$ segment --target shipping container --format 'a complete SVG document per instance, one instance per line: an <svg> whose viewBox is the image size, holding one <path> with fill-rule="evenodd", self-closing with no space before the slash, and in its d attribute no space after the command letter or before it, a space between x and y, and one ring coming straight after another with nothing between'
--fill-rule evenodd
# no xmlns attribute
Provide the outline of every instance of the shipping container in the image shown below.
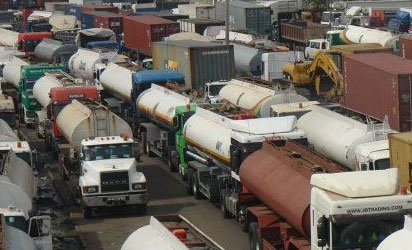
<svg viewBox="0 0 412 250"><path fill-rule="evenodd" d="M69 3L72 4L81 5L90 4L94 4L99 5L103 4L103 0L69 0Z"/></svg>
<svg viewBox="0 0 412 250"><path fill-rule="evenodd" d="M233 46L216 43L203 42L190 40L180 40L178 41L166 41L154 43L152 56L155 68L160 69L171 69L181 71L185 76L186 87L197 90L204 90L205 83L223 80L229 80L233 78L235 69Z"/></svg>
<svg viewBox="0 0 412 250"><path fill-rule="evenodd" d="M135 50L141 53L148 55L152 55L152 43L154 42L161 41L165 37L179 32L179 24L175 22L158 17L154 16L143 15L141 16L129 16L123 18L124 42L126 47L130 49Z"/></svg>
<svg viewBox="0 0 412 250"><path fill-rule="evenodd" d="M174 14L168 11L147 11L149 12L139 13L128 13L127 16L146 15L150 15L160 17L168 20L177 22L179 20L184 19L188 19L189 17L188 15L178 14Z"/></svg>
<svg viewBox="0 0 412 250"><path fill-rule="evenodd" d="M407 187L410 192L412 192L412 132L406 132L404 133L397 133L389 134L388 138L389 142L390 159L391 167L399 169L401 180L401 187Z"/></svg>
<svg viewBox="0 0 412 250"><path fill-rule="evenodd" d="M116 13L120 12L118 11L120 10L116 7L107 5L97 5L91 4L89 5L83 5L82 8L82 12L99 11L106 11Z"/></svg>
<svg viewBox="0 0 412 250"><path fill-rule="evenodd" d="M53 12L57 12L56 11L64 13L67 5L69 4L66 2L45 2L45 11Z"/></svg>
<svg viewBox="0 0 412 250"><path fill-rule="evenodd" d="M198 3L194 3L192 4L186 4L178 5L178 8L179 14L188 15L190 19L191 18L211 19L215 19L215 10L213 5L212 4Z"/></svg>
<svg viewBox="0 0 412 250"><path fill-rule="evenodd" d="M65 13L67 15L72 15L76 16L77 20L81 21L82 12L81 11L81 5L71 4L70 4L66 6Z"/></svg>
<svg viewBox="0 0 412 250"><path fill-rule="evenodd" d="M399 37L399 55L404 58L410 60L412 60L412 36L405 35Z"/></svg>
<svg viewBox="0 0 412 250"><path fill-rule="evenodd" d="M96 12L94 19L94 27L97 28L105 28L110 29L116 34L121 34L123 31L123 25L122 20L123 16L122 15L111 12L102 12L98 11L100 12Z"/></svg>
<svg viewBox="0 0 412 250"><path fill-rule="evenodd" d="M398 131L410 131L412 120L412 105L411 101L412 81L412 61L387 53L360 53L362 54L344 55L343 70L344 83L345 89L340 101L342 105L382 121L387 117L391 128Z"/></svg>
<svg viewBox="0 0 412 250"><path fill-rule="evenodd" d="M254 34L263 35L268 35L272 33L271 16L271 8L259 5L255 3L250 2L236 1L229 1L229 28L232 30L239 30ZM225 17L226 7L225 2L217 1L215 10L216 14L216 19L220 20L225 21Z"/></svg>
<svg viewBox="0 0 412 250"><path fill-rule="evenodd" d="M3 24L12 24L14 19L14 11L0 11L0 23ZM2 7L4 2L0 1L0 9L4 9ZM7 9L9 7L5 8ZM10 5L6 5L8 6Z"/></svg>
<svg viewBox="0 0 412 250"><path fill-rule="evenodd" d="M92 11L88 11L90 12L82 12L81 19L81 28L83 29L87 29L94 28L94 20L96 12Z"/></svg>
<svg viewBox="0 0 412 250"><path fill-rule="evenodd" d="M178 22L180 26L180 31L185 32L197 33L203 35L206 28L212 26L223 26L225 22L224 21L208 19L201 19L195 18L197 19L182 19L178 21Z"/></svg>

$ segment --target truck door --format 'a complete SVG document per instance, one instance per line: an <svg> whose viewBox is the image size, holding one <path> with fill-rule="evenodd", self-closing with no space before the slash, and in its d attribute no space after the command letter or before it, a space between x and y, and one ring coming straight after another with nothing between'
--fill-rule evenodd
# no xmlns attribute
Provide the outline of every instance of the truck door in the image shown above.
<svg viewBox="0 0 412 250"><path fill-rule="evenodd" d="M33 239L37 248L37 249L48 250L52 250L52 243L51 224L51 220L50 216L35 216L31 218L30 217L29 226L29 233L28 231L29 236Z"/></svg>

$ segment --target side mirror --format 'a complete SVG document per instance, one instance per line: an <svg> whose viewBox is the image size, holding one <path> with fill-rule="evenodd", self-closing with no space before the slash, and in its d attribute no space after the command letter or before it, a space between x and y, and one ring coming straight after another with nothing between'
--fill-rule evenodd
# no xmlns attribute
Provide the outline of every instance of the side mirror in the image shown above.
<svg viewBox="0 0 412 250"><path fill-rule="evenodd" d="M80 160L84 160L84 155L81 151L79 154L79 156Z"/></svg>
<svg viewBox="0 0 412 250"><path fill-rule="evenodd" d="M30 237L34 238L43 237L47 237L51 235L51 218L48 216L35 216L29 219L29 233Z"/></svg>
<svg viewBox="0 0 412 250"><path fill-rule="evenodd" d="M317 233L318 243L317 241L318 247L325 247L327 242L328 234L328 221L325 216L323 216L318 220L317 227Z"/></svg>
<svg viewBox="0 0 412 250"><path fill-rule="evenodd" d="M139 143L138 142L134 142L133 147L134 152L134 156L136 159L140 159L140 154L141 156L140 151Z"/></svg>

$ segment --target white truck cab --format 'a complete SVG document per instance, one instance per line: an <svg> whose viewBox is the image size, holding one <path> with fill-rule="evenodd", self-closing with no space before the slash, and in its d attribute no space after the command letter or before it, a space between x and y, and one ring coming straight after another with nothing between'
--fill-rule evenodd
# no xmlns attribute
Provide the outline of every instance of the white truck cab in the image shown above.
<svg viewBox="0 0 412 250"><path fill-rule="evenodd" d="M355 154L357 165L357 169L362 171L367 170L382 170L390 168L389 151L389 145L388 140L378 140L380 141L375 141L358 145L358 146L355 150Z"/></svg>
<svg viewBox="0 0 412 250"><path fill-rule="evenodd" d="M146 211L147 199L147 184L146 179L143 173L137 171L137 162L135 156L137 155L134 140L125 136L109 136L105 137L94 137L82 140L82 149L80 154L81 162L79 185L84 209L85 217L90 217L93 207L101 207L125 205L135 205L142 213Z"/></svg>
<svg viewBox="0 0 412 250"><path fill-rule="evenodd" d="M10 248L12 249L31 249L25 247L34 246L38 250L53 250L52 243L51 220L50 216L35 216L28 218L28 216L23 210L16 208L13 204L5 208L0 208L0 214L3 218L2 223L4 222L6 224L1 228L9 227L8 234L4 234L11 240L15 242L10 242L18 248ZM19 243L16 241L16 237L20 240L24 238L25 239L24 243L21 243L22 248L17 247ZM15 235L22 234L26 236L21 237Z"/></svg>
<svg viewBox="0 0 412 250"><path fill-rule="evenodd" d="M13 142L0 142L0 155L4 156L6 154L10 151L13 151L16 155L17 156L23 160L28 164L33 167L35 163L33 157L33 153L28 142L26 141L15 141Z"/></svg>
<svg viewBox="0 0 412 250"><path fill-rule="evenodd" d="M311 179L312 186L310 211L311 219L311 241L312 249L374 249L390 234L402 228L403 224L403 215L412 213L412 194L400 194L400 185L398 171L397 169L384 170L340 173L334 174L314 174Z"/></svg>
<svg viewBox="0 0 412 250"><path fill-rule="evenodd" d="M219 93L222 88L228 84L228 81L217 81L215 82L210 82L205 84L205 102L213 104L217 103L219 99Z"/></svg>
<svg viewBox="0 0 412 250"><path fill-rule="evenodd" d="M310 39L307 47L305 47L304 56L306 60L310 59L314 59L317 53L321 51L325 51L329 49L330 48L329 41L325 39L312 39L311 41Z"/></svg>

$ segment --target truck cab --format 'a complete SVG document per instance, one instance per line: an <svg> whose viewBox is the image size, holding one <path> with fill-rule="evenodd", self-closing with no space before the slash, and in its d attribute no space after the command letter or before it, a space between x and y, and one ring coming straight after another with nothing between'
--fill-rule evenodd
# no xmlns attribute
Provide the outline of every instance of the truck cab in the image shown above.
<svg viewBox="0 0 412 250"><path fill-rule="evenodd" d="M86 218L91 216L93 208L100 207L127 205L137 206L138 210L143 213L146 212L147 200L147 184L146 179L143 173L136 170L137 164L136 157L138 153L134 140L125 136L108 136L106 137L93 137L81 140L82 148L80 154L80 172L79 185L84 213Z"/></svg>
<svg viewBox="0 0 412 250"><path fill-rule="evenodd" d="M218 102L219 98L219 93L222 88L228 84L228 81L215 81L217 82L213 82L207 83L205 85L205 89L204 94L205 102L208 103L214 104Z"/></svg>
<svg viewBox="0 0 412 250"><path fill-rule="evenodd" d="M23 233L27 237L19 237L19 241L23 238L27 239L21 242L21 246L25 249L30 249L32 248L25 248L31 245L36 246L32 249L44 250L53 250L52 243L51 220L50 216L33 216L28 218L23 211L19 209L12 205L5 208L0 208L0 226L0 235L1 237L2 229L6 229L8 233L4 233L8 238L3 238L6 242L11 240L13 244L16 248L11 249L18 249L19 242L15 242L16 237L12 237L18 234L22 235ZM0 243L0 247L2 246Z"/></svg>
<svg viewBox="0 0 412 250"><path fill-rule="evenodd" d="M321 51L325 51L329 49L329 41L325 39L312 39L311 41L310 39L307 47L305 47L304 56L306 60L310 59L314 59L317 53Z"/></svg>
<svg viewBox="0 0 412 250"><path fill-rule="evenodd" d="M357 169L362 171L369 170L382 170L390 168L389 151L389 145L388 140L381 140L372 142L368 143L365 143L358 146L355 151L355 155L357 164Z"/></svg>
<svg viewBox="0 0 412 250"><path fill-rule="evenodd" d="M311 217L311 241L312 249L374 249L390 234L402 228L404 215L412 213L412 195L399 192L399 178L397 169L391 169L389 170L368 171L360 172L350 172L334 174L316 174L312 176L311 181L312 188L311 193L310 211Z"/></svg>
<svg viewBox="0 0 412 250"><path fill-rule="evenodd" d="M16 155L18 157L25 161L28 164L33 167L34 167L35 163L33 155L33 153L28 142L26 141L17 141L13 142L0 142L0 158L4 158L6 154L10 151L13 151Z"/></svg>
<svg viewBox="0 0 412 250"><path fill-rule="evenodd" d="M331 26L338 22L340 17L345 14L344 13L343 11L323 11L321 17L321 24L329 25Z"/></svg>

